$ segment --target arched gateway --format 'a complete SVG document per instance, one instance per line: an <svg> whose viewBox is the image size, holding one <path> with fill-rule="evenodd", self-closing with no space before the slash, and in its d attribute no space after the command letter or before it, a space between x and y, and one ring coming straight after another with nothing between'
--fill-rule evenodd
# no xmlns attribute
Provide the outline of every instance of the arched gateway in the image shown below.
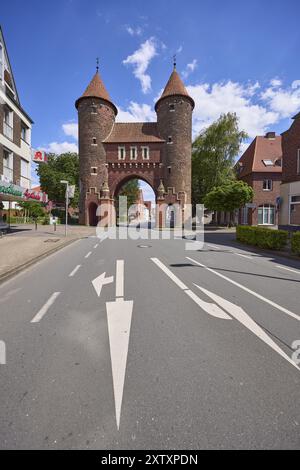
<svg viewBox="0 0 300 470"><path fill-rule="evenodd" d="M194 101L188 94L177 72L175 63L174 68L162 95L156 104L157 122L145 122L123 123L115 122L117 111L97 71L84 93L75 103L78 111L79 133L80 181L80 224L93 225L98 220L93 217L97 205L96 213L100 223L103 217L101 206L113 207L115 195L124 183L133 177L146 181L155 191L157 207L164 207L179 204L183 219L185 215L185 205L191 203L191 142L192 116ZM165 225L166 216L161 214L157 218L157 224L161 227ZM111 217L109 223L115 223Z"/></svg>

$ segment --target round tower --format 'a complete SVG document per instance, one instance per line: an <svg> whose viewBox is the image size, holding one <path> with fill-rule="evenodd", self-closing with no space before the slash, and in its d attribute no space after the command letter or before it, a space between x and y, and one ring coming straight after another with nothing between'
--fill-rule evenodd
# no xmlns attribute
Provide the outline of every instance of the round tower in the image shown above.
<svg viewBox="0 0 300 470"><path fill-rule="evenodd" d="M194 101L189 95L179 75L176 70L176 64L174 64L174 68L165 88L161 96L154 107L157 114L157 119L158 131L160 135L166 142L162 157L162 161L164 168L164 178L163 182L167 191L171 188L174 193L185 192L185 203L191 203L191 169L192 139L192 113L195 105Z"/></svg>
<svg viewBox="0 0 300 470"><path fill-rule="evenodd" d="M84 93L75 103L78 113L79 139L79 166L80 180L79 223L87 225L96 225L97 221L96 212L97 205L99 202L101 189L107 175L105 150L103 142L112 130L118 110L111 100L109 95L100 77L97 66L97 71Z"/></svg>

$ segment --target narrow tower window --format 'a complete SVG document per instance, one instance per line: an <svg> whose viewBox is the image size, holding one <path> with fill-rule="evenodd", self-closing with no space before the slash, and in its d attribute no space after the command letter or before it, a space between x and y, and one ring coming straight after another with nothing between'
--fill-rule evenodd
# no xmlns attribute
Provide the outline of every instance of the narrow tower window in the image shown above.
<svg viewBox="0 0 300 470"><path fill-rule="evenodd" d="M91 175L97 175L97 167L91 167Z"/></svg>
<svg viewBox="0 0 300 470"><path fill-rule="evenodd" d="M91 113L93 114L97 114L97 107L94 103L91 107Z"/></svg>
<svg viewBox="0 0 300 470"><path fill-rule="evenodd" d="M170 105L169 103L169 110L170 112L174 112L175 110L175 104L171 103Z"/></svg>
<svg viewBox="0 0 300 470"><path fill-rule="evenodd" d="M137 158L137 147L131 147L130 150L130 159L132 160L136 160Z"/></svg>
<svg viewBox="0 0 300 470"><path fill-rule="evenodd" d="M148 160L149 158L149 147L142 147L142 156L144 160Z"/></svg>
<svg viewBox="0 0 300 470"><path fill-rule="evenodd" d="M94 137L92 140L92 144L95 145L97 145L97 139Z"/></svg>
<svg viewBox="0 0 300 470"><path fill-rule="evenodd" d="M118 150L118 159L120 160L124 160L126 155L125 148L126 147L119 147Z"/></svg>
<svg viewBox="0 0 300 470"><path fill-rule="evenodd" d="M172 144L173 143L172 136L168 136L168 144Z"/></svg>

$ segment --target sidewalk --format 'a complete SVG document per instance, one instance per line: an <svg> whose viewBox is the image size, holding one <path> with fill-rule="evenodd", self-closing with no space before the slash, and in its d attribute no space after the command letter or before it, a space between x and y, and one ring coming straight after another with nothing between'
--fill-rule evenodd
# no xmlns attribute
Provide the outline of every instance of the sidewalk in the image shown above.
<svg viewBox="0 0 300 470"><path fill-rule="evenodd" d="M90 236L96 235L95 227L73 226L68 226L68 236L64 237L64 226L58 226L55 233L52 226L39 226L37 231L33 225L13 225L11 228L12 232L0 238L0 283L39 260L80 239Z"/></svg>

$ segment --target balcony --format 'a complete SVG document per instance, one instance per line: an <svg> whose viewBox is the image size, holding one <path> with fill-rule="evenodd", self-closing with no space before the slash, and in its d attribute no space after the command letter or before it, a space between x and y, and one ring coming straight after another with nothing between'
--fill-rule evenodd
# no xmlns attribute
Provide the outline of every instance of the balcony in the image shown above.
<svg viewBox="0 0 300 470"><path fill-rule="evenodd" d="M13 127L8 124L8 123L4 121L3 126L3 132L4 136L10 139L11 140L13 140Z"/></svg>

